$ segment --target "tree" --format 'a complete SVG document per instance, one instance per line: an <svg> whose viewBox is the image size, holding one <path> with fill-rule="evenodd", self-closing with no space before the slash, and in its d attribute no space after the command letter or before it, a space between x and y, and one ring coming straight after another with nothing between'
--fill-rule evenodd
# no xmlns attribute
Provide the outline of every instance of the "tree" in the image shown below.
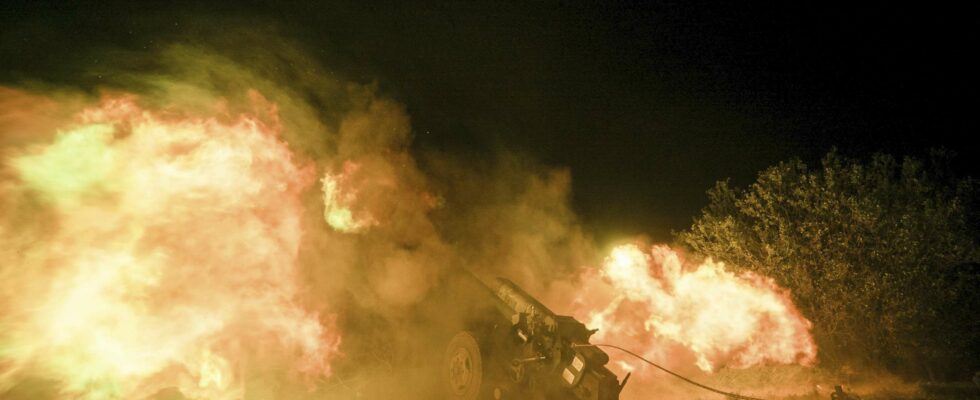
<svg viewBox="0 0 980 400"><path fill-rule="evenodd" d="M957 179L943 161L950 159L938 151L927 163L909 157L899 162L892 156L876 154L867 162L846 158L831 150L818 169L811 169L798 159L780 163L761 172L756 182L742 190L723 180L708 192L709 204L688 230L677 237L694 251L773 278L792 291L795 302L812 322L824 364L865 361L899 372L932 378L971 374L980 367L980 275L976 200L979 186L973 179Z"/></svg>

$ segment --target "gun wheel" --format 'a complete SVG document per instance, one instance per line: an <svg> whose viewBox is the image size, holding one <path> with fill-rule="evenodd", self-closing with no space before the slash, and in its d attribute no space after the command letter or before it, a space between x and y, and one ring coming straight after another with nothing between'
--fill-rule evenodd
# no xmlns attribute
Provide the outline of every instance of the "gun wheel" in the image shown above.
<svg viewBox="0 0 980 400"><path fill-rule="evenodd" d="M448 344L444 362L449 398L455 400L475 400L479 398L483 381L483 368L481 354L478 343L473 335L469 332L463 331L455 335Z"/></svg>

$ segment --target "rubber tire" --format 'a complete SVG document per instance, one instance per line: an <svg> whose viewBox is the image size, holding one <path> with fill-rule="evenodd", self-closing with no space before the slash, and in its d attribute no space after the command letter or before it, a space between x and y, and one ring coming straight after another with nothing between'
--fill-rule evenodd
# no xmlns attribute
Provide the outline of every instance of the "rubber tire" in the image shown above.
<svg viewBox="0 0 980 400"><path fill-rule="evenodd" d="M450 340L447 346L443 364L445 388L447 399L454 400L480 400L484 382L484 364L480 348L475 336L470 331L461 331Z"/></svg>

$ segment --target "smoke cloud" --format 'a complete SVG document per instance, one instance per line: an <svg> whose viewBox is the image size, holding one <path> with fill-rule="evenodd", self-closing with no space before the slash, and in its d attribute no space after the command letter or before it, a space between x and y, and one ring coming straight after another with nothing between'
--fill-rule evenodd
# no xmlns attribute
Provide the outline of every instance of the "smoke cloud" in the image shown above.
<svg viewBox="0 0 980 400"><path fill-rule="evenodd" d="M96 87L72 88L27 84L0 88L0 392L11 398L434 398L440 395L439 367L446 338L463 327L467 294L454 289L454 273L465 267L484 276L507 276L533 294L550 293L555 303L581 289L581 272L602 263L598 248L578 221L570 205L572 178L567 169L543 166L527 156L503 151L487 155L467 156L413 147L410 117L403 106L372 85L349 81L325 69L302 49L275 37L236 31L236 38L215 34L210 44L179 42L153 54L110 51L102 56L115 62Z"/></svg>

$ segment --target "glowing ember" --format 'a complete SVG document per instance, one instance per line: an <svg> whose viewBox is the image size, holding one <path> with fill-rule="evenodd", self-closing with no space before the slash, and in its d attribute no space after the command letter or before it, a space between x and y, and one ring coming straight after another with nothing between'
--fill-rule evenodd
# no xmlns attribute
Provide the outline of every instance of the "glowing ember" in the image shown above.
<svg viewBox="0 0 980 400"><path fill-rule="evenodd" d="M27 373L58 381L67 398L139 398L166 387L177 387L187 398L242 398L241 369L250 349L269 348L293 356L293 369L307 376L326 376L339 339L318 316L299 306L296 259L302 234L300 193L315 180L313 168L296 165L289 149L279 138L274 115L203 117L143 110L134 97L116 97L81 113L51 143L26 150L4 161L14 173L0 184L35 203L34 223L0 218L0 230L5 236L0 262L7 263L0 285L0 387Z"/></svg>
<svg viewBox="0 0 980 400"><path fill-rule="evenodd" d="M616 247L606 260L600 273L584 276L586 287L593 288L581 298L579 313L590 327L599 329L596 338L599 342L615 343L638 350L651 359L662 360L666 357L664 346L680 344L695 355L696 365L706 372L722 365L737 368L745 368L766 363L797 363L808 365L815 361L816 347L809 332L810 324L794 307L786 291L776 286L772 280L751 273L735 274L726 270L724 264L707 260L699 265L685 265L678 254L666 246L655 246L646 254L636 244ZM633 360L624 359L616 364L626 372L641 366Z"/></svg>
<svg viewBox="0 0 980 400"><path fill-rule="evenodd" d="M359 170L358 164L349 161L344 163L343 172L334 174L326 173L322 179L322 187L324 202L324 220L335 230L345 233L356 233L378 223L365 211L359 212L364 216L355 216L355 211L351 209L357 204L357 191L348 184L348 178Z"/></svg>

